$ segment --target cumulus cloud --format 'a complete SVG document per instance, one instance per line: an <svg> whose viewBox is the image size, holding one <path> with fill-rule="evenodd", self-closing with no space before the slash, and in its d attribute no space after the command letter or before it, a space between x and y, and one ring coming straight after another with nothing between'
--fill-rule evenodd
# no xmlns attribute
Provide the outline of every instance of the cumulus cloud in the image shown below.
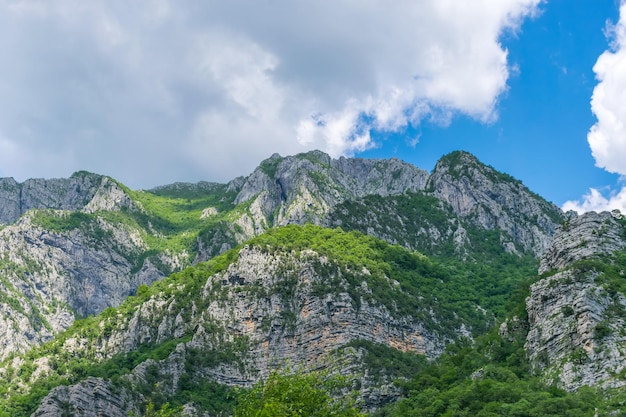
<svg viewBox="0 0 626 417"><path fill-rule="evenodd" d="M626 176L626 1L622 1L620 8L620 17L617 25L607 21L606 33L610 44L610 49L601 54L593 68L598 82L594 89L591 101L591 109L598 122L592 126L587 137L597 167L603 168L609 172ZM580 201L567 201L562 208L566 210L574 210L580 213L588 211L600 211L618 209L626 214L626 189L623 184L620 191L608 190L608 196L604 196L600 190L592 188Z"/></svg>
<svg viewBox="0 0 626 417"><path fill-rule="evenodd" d="M626 175L626 18L626 2L622 2L620 9L620 19L616 25L608 25L607 31L611 41L611 49L604 52L598 59L593 69L598 80L591 99L591 108L598 122L592 127L588 135L588 141L597 166L605 169L610 172Z"/></svg>
<svg viewBox="0 0 626 417"><path fill-rule="evenodd" d="M225 180L248 172L262 159L274 152L289 154L315 148L337 155L350 155L375 146L372 132L396 132L426 117L445 121L458 112L488 123L497 117L496 103L508 80L507 51L498 41L504 32L517 30L524 19L536 12L539 0L478 0L470 2L447 0L351 1L216 1L196 2L160 0L93 2L77 0L25 0L19 2L0 0L0 59L3 63L0 81L0 148L0 176L66 176L74 169L86 169L114 176L134 187L145 187L176 180Z"/></svg>
<svg viewBox="0 0 626 417"><path fill-rule="evenodd" d="M620 210L622 213L626 213L626 188L623 187L620 191L610 191L608 197L605 197L600 190L593 188L585 195L583 197L581 201L566 201L562 207L564 211L574 210L580 214L591 211L599 212L604 211Z"/></svg>

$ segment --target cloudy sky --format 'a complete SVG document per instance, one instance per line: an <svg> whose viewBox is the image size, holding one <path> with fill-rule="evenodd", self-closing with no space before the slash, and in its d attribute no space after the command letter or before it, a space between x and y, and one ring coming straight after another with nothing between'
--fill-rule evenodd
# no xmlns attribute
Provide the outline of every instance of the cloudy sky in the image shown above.
<svg viewBox="0 0 626 417"><path fill-rule="evenodd" d="M626 176L626 5L614 0L247 0L167 1L0 0L0 176L23 180L33 177L65 177L80 169L113 176L133 188L147 188L176 181L225 181L250 172L274 152L287 155L318 148L335 156L398 157L430 171L439 157L455 149L468 150L485 162L520 179L533 190L562 207L581 210L626 207L626 190L621 176Z"/></svg>

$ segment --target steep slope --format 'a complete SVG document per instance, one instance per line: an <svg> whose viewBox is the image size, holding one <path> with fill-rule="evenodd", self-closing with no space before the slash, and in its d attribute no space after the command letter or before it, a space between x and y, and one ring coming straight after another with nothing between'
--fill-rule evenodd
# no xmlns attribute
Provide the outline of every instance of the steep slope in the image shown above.
<svg viewBox="0 0 626 417"><path fill-rule="evenodd" d="M476 295L465 277L420 255L359 233L328 229L307 225L275 229L240 248L139 290L117 309L109 308L97 317L77 322L68 332L24 357L5 362L0 369L4 381L13 381L0 389L8 393L8 400L0 408L19 415L19 403L34 403L50 392L37 415L59 415L50 410L70 409L79 406L69 393L76 392L78 398L91 398L85 385L103 387L98 393L118 392L111 402L125 404L120 413L144 408L148 402L187 402L208 383L247 386L277 367L287 364L312 369L326 368L353 377L362 388L362 402L367 407L376 407L397 397L399 391L389 382L412 369L384 362L374 373L367 372L369 352L383 352L392 359L394 351L410 355L438 356L447 343L472 332L474 326L482 326L489 313L475 303ZM75 385L50 391L61 380ZM197 407L211 407L211 400Z"/></svg>
<svg viewBox="0 0 626 417"><path fill-rule="evenodd" d="M12 223L29 210L36 209L81 210L91 202L99 190L105 188L109 179L103 176L82 171L74 174L68 179L30 179L22 183L18 183L12 178L0 178L0 223Z"/></svg>
<svg viewBox="0 0 626 417"><path fill-rule="evenodd" d="M423 189L429 173L396 159L386 160L372 160L353 158L333 159L318 150L293 156L282 157L277 154L262 162L258 168L248 177L232 180L228 189L239 190L235 201L242 209L233 219L232 223L224 223L220 229L208 231L199 241L200 252L197 261L205 260L217 254L224 248L222 241L228 242L227 247L231 247L276 226L307 223L320 224L332 208L341 202L367 195L378 195L385 196Z"/></svg>
<svg viewBox="0 0 626 417"><path fill-rule="evenodd" d="M434 196L448 203L456 214L485 229L505 231L507 238L503 241L513 252L517 248L539 255L549 246L556 227L565 219L559 208L533 193L520 182L509 176L481 163L472 155L466 152L457 151L447 155L440 159L428 181L427 189Z"/></svg>
<svg viewBox="0 0 626 417"><path fill-rule="evenodd" d="M142 284L156 281L171 272L218 255L267 230L280 225L309 223L360 231L448 261L457 259L487 262L487 253L502 247L515 254L540 253L562 214L552 206L531 193L520 184L484 165L466 153L454 153L443 158L432 175L398 160L333 159L321 152L315 151L285 158L275 155L265 161L248 177L237 178L227 184L174 184L147 191L133 191L107 177L81 172L65 180L30 180L20 185L11 179L1 179L0 208L4 220L16 222L0 228L0 252L4 280L0 290L5 314L0 321L0 326L10 336L0 350L0 358L50 339L58 331L66 328L75 318L98 313L110 306L116 306ZM509 267L505 279L492 292L502 298L511 288L517 276ZM468 276L478 281L485 272L475 268ZM503 306L502 299L491 305L495 311Z"/></svg>
<svg viewBox="0 0 626 417"><path fill-rule="evenodd" d="M550 248L548 241L565 215L518 182L460 151L443 157L432 174L397 160L333 159L319 151L287 157L272 156L249 176L223 183L174 184L147 191L132 191L110 178L82 172L66 180L30 180L21 185L10 179L0 180L0 257L0 330L6 336L0 350L0 376L5 415L28 415L47 393L36 415L62 415L73 407L91 410L85 415L143 413L150 402L159 405L166 401L214 413L228 409L229 387L250 385L284 363L301 364L307 369L326 368L352 377L366 408L375 408L398 397L400 390L391 381L409 377L429 358L437 358L448 344L460 338L472 339L506 316L506 300L520 282L537 270L535 256L545 252L542 269L566 268L583 254L580 244L568 246L571 235ZM536 318L528 337L528 350L534 367L560 373L561 369L541 362L546 355L562 362L561 354L544 347L553 342L535 333L555 317L548 304L531 304L548 292L538 284L529 301L529 316ZM597 253L622 248L617 243L590 245ZM614 321L602 340L611 340L622 322ZM621 231L610 227L605 231L616 243ZM292 226L312 223L329 228ZM622 302L602 306L607 312ZM618 351L608 361L622 361ZM165 277L196 263L194 268ZM405 247L393 246L365 234ZM564 286L555 297L568 293ZM608 373L622 371L614 365Z"/></svg>
<svg viewBox="0 0 626 417"><path fill-rule="evenodd" d="M626 322L626 283L623 278L626 273L626 223L620 213L597 213L591 212L567 221L556 233L552 247L542 257L540 270L545 277L532 286L527 302L529 329L526 348L532 365L550 381L556 383L569 390L573 390L585 385L607 387L626 386L626 334L624 330Z"/></svg>
<svg viewBox="0 0 626 417"><path fill-rule="evenodd" d="M194 242L202 229L211 226L219 208L230 207L235 193L227 194L223 186L199 184L191 191L188 186L174 186L149 193L129 190L108 177L80 173L65 181L52 181L56 188L46 183L45 206L66 209L31 208L15 222L0 229L0 294L1 306L0 329L6 337L0 349L0 359L14 352L24 352L32 346L48 340L56 333L67 328L76 318L96 314L111 306L118 306L128 296L134 294L141 284L149 284L191 263ZM23 184L22 196L34 191L33 182ZM77 196L77 189L83 190L85 195ZM178 193L176 198L162 195Z"/></svg>

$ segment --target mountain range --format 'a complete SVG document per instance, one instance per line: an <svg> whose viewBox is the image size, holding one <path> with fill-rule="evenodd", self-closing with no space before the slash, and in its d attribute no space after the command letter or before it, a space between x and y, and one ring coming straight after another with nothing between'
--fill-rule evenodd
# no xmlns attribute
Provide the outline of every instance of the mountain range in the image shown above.
<svg viewBox="0 0 626 417"><path fill-rule="evenodd" d="M232 415L239 394L275 372L323 372L344 377L362 412L374 415L536 415L581 415L617 415L626 396L625 306L626 221L620 213L564 213L512 177L478 161L473 155L460 151L443 156L430 173L399 160L333 159L319 150L293 156L272 155L247 176L226 183L176 183L149 190L131 190L113 178L81 171L66 179L0 180L0 361L0 416Z"/></svg>

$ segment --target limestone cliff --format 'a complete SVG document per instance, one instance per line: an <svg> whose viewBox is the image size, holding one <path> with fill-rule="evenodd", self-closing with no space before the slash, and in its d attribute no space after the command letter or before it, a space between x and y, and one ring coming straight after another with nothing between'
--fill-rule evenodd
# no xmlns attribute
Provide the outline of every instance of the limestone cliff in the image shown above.
<svg viewBox="0 0 626 417"><path fill-rule="evenodd" d="M387 160L372 160L352 158L331 159L327 154L317 151L307 153L283 158L276 154L266 160L247 178L238 195L236 202L242 202L254 199L258 201L259 209L253 220L260 227L265 228L269 225L302 224L306 222L318 224L333 206L345 200L373 194L385 196L424 189L428 173L411 165L395 159Z"/></svg>
<svg viewBox="0 0 626 417"><path fill-rule="evenodd" d="M552 245L543 255L540 270L546 276L533 285L526 303L530 328L525 346L532 365L550 381L570 390L576 389L583 385L607 387L626 386L626 341L625 324L626 300L622 283L625 271L624 252L626 245L626 230L620 213L600 213L590 212L578 217L574 217L558 229Z"/></svg>
<svg viewBox="0 0 626 417"><path fill-rule="evenodd" d="M61 415L69 410L85 409L85 416L134 412L144 406L151 391L168 399L204 380L231 386L248 386L281 364L301 364L308 369L328 369L347 375L363 388L362 402L372 409L397 397L399 391L391 384L394 374L371 375L364 364L368 343L436 358L452 339L472 335L477 326L492 324L495 316L478 304L482 294L453 294L454 285L481 278L485 271L463 272L460 260L455 267L441 268L424 260L424 256L379 242L372 245L398 257L379 270L366 267L366 261L341 258L341 262L311 248L252 244L234 251L236 258L211 262L161 280L184 266L210 259L279 226L308 223L359 231L416 250L468 260L480 244L493 239L512 256L545 253L542 270L562 269L581 256L580 245L567 246L568 238L558 237L556 247L547 244L564 214L514 180L484 165L467 153L454 153L442 159L431 174L398 160L333 159L319 151L287 157L272 156L249 176L237 178L227 184L174 184L146 192L132 192L109 178L81 172L66 180L30 180L20 184L10 179L0 180L0 249L0 332L5 333L0 359L46 342L34 364L18 356L0 367L0 378L19 381L12 386L17 394L48 375L67 379L71 386L52 390L35 415ZM541 361L546 355L561 358L538 330L555 314L540 298L549 292L539 282L529 300L529 316L533 317L527 351L538 369L549 369ZM611 311L623 302L591 287L566 297L580 304L581 318L591 300L600 300L601 310ZM107 372L98 371L96 380L82 378L86 364L116 365L115 382ZM589 334L597 335L600 325L583 323L574 345L588 346ZM601 232L616 242L596 244L598 250L620 248L612 226ZM605 323L603 342L617 336L619 321ZM349 257L363 254L348 244L340 249ZM396 267L409 268L400 278L390 273ZM64 332L77 318L97 314ZM158 352L154 357L137 359L145 350ZM498 295L499 286L482 283ZM579 230L575 218L566 227ZM561 286L557 298L568 292Z"/></svg>
<svg viewBox="0 0 626 417"><path fill-rule="evenodd" d="M437 164L428 181L427 189L436 197L448 203L456 214L485 229L504 231L507 236L503 243L510 242L510 250L515 251L515 246L540 256L549 246L556 227L565 219L560 209L533 193L520 182L507 175L481 163L472 154L456 151L442 158Z"/></svg>
<svg viewBox="0 0 626 417"><path fill-rule="evenodd" d="M28 181L22 186L21 209L38 205L64 207L64 210L32 209L23 214L17 221L0 229L0 297L1 303L0 330L4 334L0 352L1 359L13 352L24 352L32 346L51 339L55 334L71 325L75 318L96 314L108 307L117 306L141 284L149 284L161 278L172 269L177 260L163 254L145 255L148 248L140 229L129 224L121 224L105 215L93 214L133 209L134 202L115 182L106 177L81 174L64 181ZM66 188L52 190L53 186Z"/></svg>
<svg viewBox="0 0 626 417"><path fill-rule="evenodd" d="M366 407L377 407L397 397L399 391L391 385L392 375L369 375L362 361L363 349L350 344L357 341L379 344L399 350L434 357L440 354L451 335L465 334L469 326L427 293L406 293L408 282L398 281L393 268L390 275L361 267L353 269L313 250L287 250L261 244L253 244L240 250L225 269L213 274L210 263L175 275L158 284L152 291L139 294L118 309L99 316L90 326L66 335L45 350L46 354L32 374L42 376L57 372L49 364L80 357L102 362L139 350L143 346L170 346L167 355L139 363L121 378L136 392L156 379L159 383L151 389L166 397L176 395L185 387L204 379L227 385L248 386L281 365L302 366L306 369L327 369L349 376L364 388L362 401ZM87 381L71 387L55 390L46 398L38 413L58 407L59 402L70 408L77 407L73 399L86 395L90 410L97 407L97 401L85 393L84 384L103 385L102 392L106 391L108 382L99 383ZM316 229L301 229L301 234L321 233ZM406 251L416 263L427 261ZM409 300L411 307L401 308L401 300ZM116 404L122 401L117 396L110 400ZM389 299L386 294L396 294Z"/></svg>
<svg viewBox="0 0 626 417"><path fill-rule="evenodd" d="M89 204L99 191L106 190L113 182L107 177L82 171L74 174L69 179L30 179L22 183L18 183L12 178L0 178L0 224L13 222L29 210L36 208L41 209L80 210Z"/></svg>

